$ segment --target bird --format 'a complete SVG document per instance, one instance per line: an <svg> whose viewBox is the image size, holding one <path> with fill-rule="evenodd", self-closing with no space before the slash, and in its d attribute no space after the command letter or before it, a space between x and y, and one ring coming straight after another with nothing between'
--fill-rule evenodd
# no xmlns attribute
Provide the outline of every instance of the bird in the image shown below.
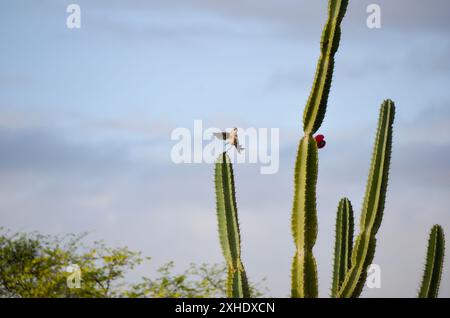
<svg viewBox="0 0 450 318"><path fill-rule="evenodd" d="M238 130L237 128L233 128L230 132L222 132L214 133L214 136L219 139L224 141L233 147L234 146L238 152L239 154L242 150L246 149L239 144L238 135Z"/></svg>

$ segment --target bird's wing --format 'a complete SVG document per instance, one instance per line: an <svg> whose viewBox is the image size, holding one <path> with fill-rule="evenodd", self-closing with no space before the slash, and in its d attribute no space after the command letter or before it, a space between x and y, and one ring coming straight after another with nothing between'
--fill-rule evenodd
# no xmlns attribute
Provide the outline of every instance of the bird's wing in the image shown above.
<svg viewBox="0 0 450 318"><path fill-rule="evenodd" d="M221 132L217 133L213 133L214 136L219 139L224 140L228 139L230 134L226 132Z"/></svg>

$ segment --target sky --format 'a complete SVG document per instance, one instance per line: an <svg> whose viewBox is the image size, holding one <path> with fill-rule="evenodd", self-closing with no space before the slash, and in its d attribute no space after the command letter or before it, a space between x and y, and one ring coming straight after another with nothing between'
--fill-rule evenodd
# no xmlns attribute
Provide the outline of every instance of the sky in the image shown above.
<svg viewBox="0 0 450 318"><path fill-rule="evenodd" d="M280 128L280 168L277 174L261 175L258 164L235 164L235 177L242 242L242 257L250 279L256 282L266 276L269 296L286 297L290 292L290 268L294 250L290 226L295 155L299 139L302 135L302 112L310 90L319 53L319 41L326 15L327 1L273 0L172 0L168 1L70 0L2 0L0 7L0 225L13 231L37 231L47 234L79 233L88 231L90 240L103 239L111 246L126 246L152 257L152 263L138 269L134 276L151 275L160 264L173 260L180 272L190 263L219 263L223 261L218 240L212 164L173 164L170 154L175 142L169 137L175 128L182 127L193 130L194 120L202 120L204 127ZM421 277L429 229L438 222L450 236L450 35L450 2L446 0L403 0L391 1L359 0L350 2L342 27L342 35L325 120L319 132L325 135L327 146L320 150L317 195L319 233L314 251L318 265L320 297L329 297L336 209L339 199L345 196L351 199L358 221L363 199L380 104L386 97L395 100L397 110L394 126L393 150L387 199L374 260L381 268L381 289L364 289L363 297L416 297ZM381 6L381 29L368 29L366 7L373 2ZM81 29L68 29L66 8L73 2L81 7ZM440 296L450 298L450 257L446 254Z"/></svg>

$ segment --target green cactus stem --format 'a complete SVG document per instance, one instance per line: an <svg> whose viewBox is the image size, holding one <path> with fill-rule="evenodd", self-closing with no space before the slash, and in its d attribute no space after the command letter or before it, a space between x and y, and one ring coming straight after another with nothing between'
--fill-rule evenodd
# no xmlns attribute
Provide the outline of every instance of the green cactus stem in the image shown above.
<svg viewBox="0 0 450 318"><path fill-rule="evenodd" d="M227 296L231 298L245 298L250 297L249 287L244 267L240 258L241 251L240 242L240 234L237 211L233 170L231 162L225 151L218 158L215 165L215 180L216 202L216 207L218 222L219 237L223 253L228 269L227 292Z"/></svg>
<svg viewBox="0 0 450 318"><path fill-rule="evenodd" d="M351 268L347 273L338 295L338 297L342 297L346 298L359 296L364 285L367 274L367 268L371 263L374 257L376 242L375 236L381 224L385 201L388 179L391 154L392 138L392 127L394 119L395 109L394 103L390 100L385 100L381 107L380 114L371 165L361 217L360 224L360 232L355 242L352 253Z"/></svg>
<svg viewBox="0 0 450 318"><path fill-rule="evenodd" d="M296 253L294 257L292 269L292 282L291 291L292 297L310 298L318 296L317 275L316 263L312 251L317 235L316 190L318 159L318 152L316 140L310 136L305 136L300 142L295 169L295 187L292 217L292 229L294 241L296 248Z"/></svg>
<svg viewBox="0 0 450 318"><path fill-rule="evenodd" d="M333 277L331 293L332 297L337 297L339 290L347 272L350 268L351 262L351 256L353 245L354 219L353 211L351 203L346 197L340 200L338 207L336 220L334 256Z"/></svg>
<svg viewBox="0 0 450 318"><path fill-rule="evenodd" d="M431 231L429 236L426 260L422 281L420 289L418 296L420 298L437 298L439 289L443 266L444 257L445 249L445 241L443 229L440 225L434 225Z"/></svg>
<svg viewBox="0 0 450 318"><path fill-rule="evenodd" d="M328 19L323 30L321 42L321 52L312 89L304 111L303 121L304 125L304 137L301 139L297 154L294 179L294 199L292 213L292 228L296 250L292 267L292 273L291 293L292 297L318 297L317 270L313 250L317 234L316 187L318 168L317 144L312 136L319 128L325 115L327 101L331 84L334 62L334 56L338 48L340 39L340 24L344 16L349 0L329 0L328 9Z"/></svg>
<svg viewBox="0 0 450 318"><path fill-rule="evenodd" d="M328 97L331 85L334 66L334 56L338 49L340 40L341 30L340 26L346 11L348 4L348 0L330 0L328 6L328 19L322 33L321 44L321 54L317 66L313 86L306 105L303 116L303 127L305 134L314 134L320 127L325 115Z"/></svg>

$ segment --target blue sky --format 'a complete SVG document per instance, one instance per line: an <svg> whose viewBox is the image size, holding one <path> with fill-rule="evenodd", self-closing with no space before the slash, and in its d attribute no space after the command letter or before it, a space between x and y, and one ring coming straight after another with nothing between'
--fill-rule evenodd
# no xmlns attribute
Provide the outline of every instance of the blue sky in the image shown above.
<svg viewBox="0 0 450 318"><path fill-rule="evenodd" d="M90 231L93 239L102 238L112 245L127 245L153 257L150 267L140 268L141 273L151 273L157 265L173 259L181 270L190 262L222 262L216 230L212 165L175 165L170 161L171 131L177 127L193 128L194 120L201 119L206 127L255 127L280 128L281 161L279 174L260 175L258 166L247 164L236 165L237 194L243 243L243 257L250 277L255 280L265 277L272 296L288 296L290 260L294 252L289 221L293 189L293 169L298 139L301 135L301 114L311 86L319 51L319 40L326 13L326 1L257 0L86 1L14 1L0 2L0 86L0 224L18 232L36 230L51 234ZM382 289L364 291L364 296L415 296L420 280L428 230L437 222L450 234L450 105L450 36L450 4L447 0L417 1L361 1L351 1L342 27L343 31L326 118L320 132L326 136L328 146L321 151L318 190L319 235L315 250L319 267L320 294L327 297L330 286L334 220L339 197L349 196L359 216L379 109L382 99L392 98L397 104L391 175L385 214L379 234L375 261L382 268ZM382 8L382 28L375 30L366 28L366 6L377 2ZM82 28L77 30L66 29L66 6L73 2L81 6ZM450 260L447 256L440 296L450 297Z"/></svg>

